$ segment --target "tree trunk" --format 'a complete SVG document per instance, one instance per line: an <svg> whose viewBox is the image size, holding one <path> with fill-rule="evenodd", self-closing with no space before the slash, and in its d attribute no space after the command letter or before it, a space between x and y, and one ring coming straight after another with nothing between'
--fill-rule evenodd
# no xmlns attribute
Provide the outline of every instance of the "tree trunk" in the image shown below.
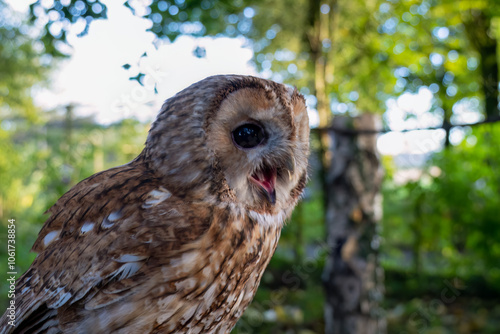
<svg viewBox="0 0 500 334"><path fill-rule="evenodd" d="M325 333L330 334L358 333L365 334L386 333L386 325L379 304L383 296L383 272L378 262L378 251L380 240L378 236L378 223L382 214L380 189L382 180L382 171L376 148L376 135L366 134L356 135L351 132L357 129L376 129L378 122L377 116L369 114L354 118L339 116L333 120L333 127L347 130L342 132L336 131L331 133L332 146L330 148L332 163L327 172L327 241L330 253L324 268L323 279L327 294L325 308Z"/></svg>
<svg viewBox="0 0 500 334"><path fill-rule="evenodd" d="M469 39L471 43L477 51L480 57L480 68L482 79L482 88L484 95L484 108L486 119L493 119L499 115L498 103L499 71L497 53L498 45L492 27L492 18L482 10L472 10L470 16L464 22Z"/></svg>
<svg viewBox="0 0 500 334"><path fill-rule="evenodd" d="M333 9L336 4L336 0L328 0L327 3L331 9L327 15L320 12L321 5L326 3L319 0L312 0L308 2L308 16L306 24L307 28L305 31L304 39L309 49L308 51L310 55L313 75L312 92L317 99L316 108L319 119L319 127L327 127L333 117L330 107L330 100L327 91L326 72L327 68L333 72L333 66L329 63L331 49L327 50L323 47L323 40L328 39L332 41L334 12ZM322 182L322 192L326 194L325 176L330 162L329 151L328 147L330 146L328 134L321 132L319 135L319 143L318 154L320 161L319 177Z"/></svg>
<svg viewBox="0 0 500 334"><path fill-rule="evenodd" d="M487 119L493 119L499 115L498 104L498 84L499 86L498 73L497 48L497 43L496 39L492 39L489 45L484 45L479 51L481 55L481 61L482 83L485 102L485 113Z"/></svg>

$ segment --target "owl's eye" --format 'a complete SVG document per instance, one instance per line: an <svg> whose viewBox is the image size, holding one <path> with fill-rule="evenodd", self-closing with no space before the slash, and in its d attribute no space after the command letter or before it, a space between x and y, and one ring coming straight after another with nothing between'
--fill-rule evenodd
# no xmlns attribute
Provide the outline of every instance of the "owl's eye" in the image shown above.
<svg viewBox="0 0 500 334"><path fill-rule="evenodd" d="M236 145L242 148L253 148L257 146L262 143L265 138L265 134L263 129L259 125L253 124L244 124L235 129L232 133L233 140Z"/></svg>

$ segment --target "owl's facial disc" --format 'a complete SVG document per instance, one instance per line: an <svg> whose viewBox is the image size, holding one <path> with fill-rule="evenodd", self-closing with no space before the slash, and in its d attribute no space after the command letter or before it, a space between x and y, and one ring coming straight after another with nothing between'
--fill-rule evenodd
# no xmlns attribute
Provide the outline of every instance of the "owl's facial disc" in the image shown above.
<svg viewBox="0 0 500 334"><path fill-rule="evenodd" d="M307 158L309 145L309 132L307 112L304 99L295 89L260 79L233 81L230 86L232 91L226 95L216 96L223 99L218 107L209 114L206 125L207 147L214 153L213 160L214 185L211 189L225 201L233 201L254 212L269 214L280 219L289 214L299 198L307 179Z"/></svg>
<svg viewBox="0 0 500 334"><path fill-rule="evenodd" d="M276 193L275 189L277 174L277 170L274 168L265 166L267 167L259 169L252 174L250 178L251 182L257 185L269 202L274 205L276 202Z"/></svg>

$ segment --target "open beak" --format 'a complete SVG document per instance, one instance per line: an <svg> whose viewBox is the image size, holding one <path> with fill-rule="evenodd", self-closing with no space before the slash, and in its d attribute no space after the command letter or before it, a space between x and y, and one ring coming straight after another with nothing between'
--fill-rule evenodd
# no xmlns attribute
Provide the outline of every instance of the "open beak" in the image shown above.
<svg viewBox="0 0 500 334"><path fill-rule="evenodd" d="M275 189L277 174L277 170L274 168L265 167L264 169L258 170L251 175L250 180L256 184L260 188L267 199L273 206L276 202L276 194Z"/></svg>
<svg viewBox="0 0 500 334"><path fill-rule="evenodd" d="M276 202L276 193L275 189L276 185L276 181L278 173L278 169L274 167L264 166L264 167L256 171L251 175L250 180L256 185L257 185L264 195L269 202L274 205ZM295 172L296 164L293 154L289 154L281 163L278 163L280 172L280 177L285 175L281 175L285 169L288 173L289 181L292 181L293 176Z"/></svg>

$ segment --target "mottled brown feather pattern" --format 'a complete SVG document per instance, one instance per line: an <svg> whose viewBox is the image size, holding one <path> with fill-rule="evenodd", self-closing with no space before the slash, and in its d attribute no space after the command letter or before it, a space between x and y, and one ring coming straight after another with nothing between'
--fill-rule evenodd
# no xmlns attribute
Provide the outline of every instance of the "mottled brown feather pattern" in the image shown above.
<svg viewBox="0 0 500 334"><path fill-rule="evenodd" d="M289 217L303 190L307 179L307 163L309 130L304 98L295 90L273 82L253 77L237 76L214 76L196 83L166 101L150 130L144 151L131 163L96 174L79 183L59 199L48 211L50 215L32 249L39 254L29 270L18 280L16 290L16 328L9 326L5 314L0 323L0 333L228 333L252 300L264 270L276 248L284 220ZM237 127L246 123L259 124L266 133L266 140L252 149L243 149L234 143L230 133ZM251 177L264 168L275 174L276 201L273 205Z"/></svg>

